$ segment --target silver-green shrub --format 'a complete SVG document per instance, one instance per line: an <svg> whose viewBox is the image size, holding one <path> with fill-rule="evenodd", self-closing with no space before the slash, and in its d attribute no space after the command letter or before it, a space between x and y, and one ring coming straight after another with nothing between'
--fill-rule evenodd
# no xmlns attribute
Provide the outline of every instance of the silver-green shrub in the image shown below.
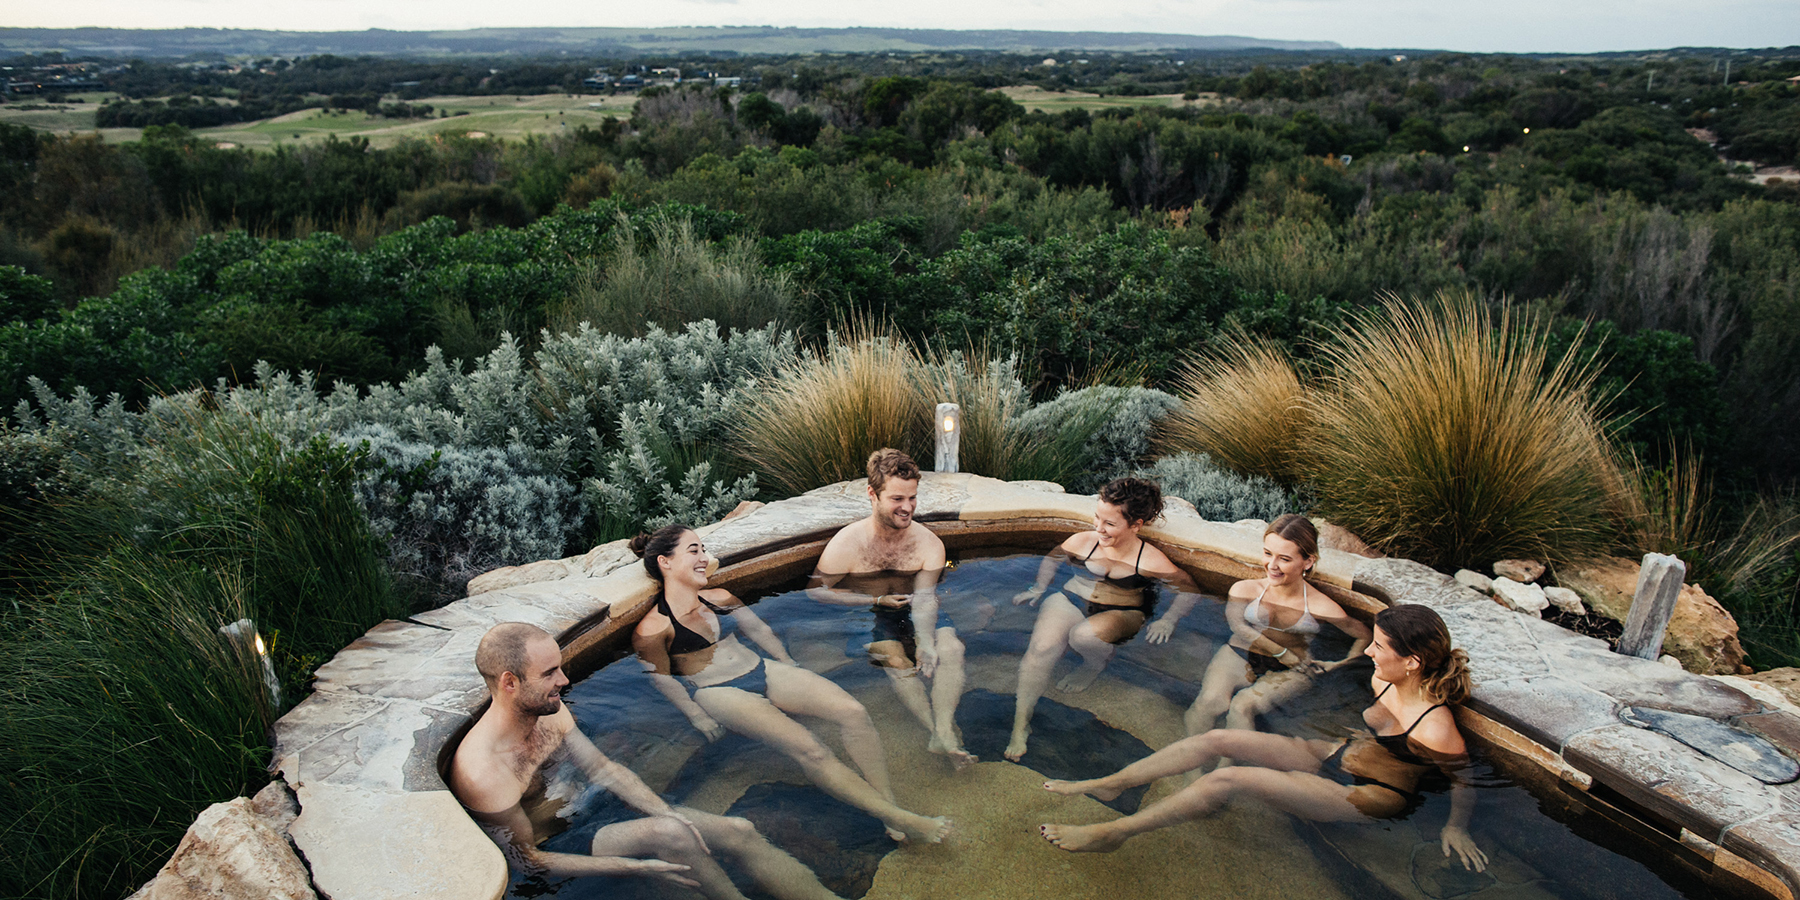
<svg viewBox="0 0 1800 900"><path fill-rule="evenodd" d="M1141 387L1095 386L1066 392L1024 413L1017 421L1017 428L1045 439L1052 439L1068 427L1094 428L1086 443L1081 473L1066 485L1071 491L1089 494L1111 479L1128 474L1151 456L1153 434L1159 421L1179 405L1179 400L1166 392Z"/></svg>
<svg viewBox="0 0 1800 900"><path fill-rule="evenodd" d="M596 467L602 474L584 480L583 493L597 519L596 540L604 541L676 523L694 525L714 521L756 494L757 480L753 472L727 484L727 479L713 479L713 460L694 458L710 446L681 442L670 430L667 408L663 404L644 401L620 414L619 445L601 456ZM669 476L678 471L682 473L677 481Z"/></svg>
<svg viewBox="0 0 1800 900"><path fill-rule="evenodd" d="M1233 522L1245 519L1271 520L1293 508L1291 498L1278 484L1260 476L1243 476L1217 466L1207 454L1183 452L1159 459L1152 465L1132 471L1132 475L1158 482L1164 493L1190 501L1202 517L1210 521Z"/></svg>
<svg viewBox="0 0 1800 900"><path fill-rule="evenodd" d="M442 592L457 593L474 576L497 567L560 557L568 540L583 519L583 504L570 482L539 467L539 457L518 443L505 448L459 446L406 440L386 425L362 425L338 434L337 443L366 448L373 463L358 479L357 492L375 534L387 540L390 565L397 573L419 579Z"/></svg>

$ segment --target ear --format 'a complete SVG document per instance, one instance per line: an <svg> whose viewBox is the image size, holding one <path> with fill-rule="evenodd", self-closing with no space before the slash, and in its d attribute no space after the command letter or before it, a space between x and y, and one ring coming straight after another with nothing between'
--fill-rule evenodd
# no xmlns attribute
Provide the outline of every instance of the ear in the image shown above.
<svg viewBox="0 0 1800 900"><path fill-rule="evenodd" d="M517 675L509 671L502 671L499 676L497 683L498 692L503 693L512 693L518 690L520 682Z"/></svg>

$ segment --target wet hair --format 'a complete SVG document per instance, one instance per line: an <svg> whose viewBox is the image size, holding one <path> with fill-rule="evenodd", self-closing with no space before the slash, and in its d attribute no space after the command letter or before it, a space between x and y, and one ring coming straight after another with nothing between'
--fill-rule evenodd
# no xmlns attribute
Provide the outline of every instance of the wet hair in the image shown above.
<svg viewBox="0 0 1800 900"><path fill-rule="evenodd" d="M641 534L632 538L628 546L631 551L642 558L646 571L653 580L662 581L663 576L658 563L658 559L672 554L680 544L680 537L693 529L678 523L665 526L651 533Z"/></svg>
<svg viewBox="0 0 1800 900"><path fill-rule="evenodd" d="M552 637L546 631L530 623L510 622L495 625L485 633L478 645L475 662L478 670L492 690L503 672L510 672L520 679L526 678L527 648L535 639Z"/></svg>
<svg viewBox="0 0 1800 900"><path fill-rule="evenodd" d="M1101 488L1097 499L1121 508L1128 522L1148 523L1161 516L1164 506L1162 493L1157 483L1143 479L1126 477L1113 480Z"/></svg>
<svg viewBox="0 0 1800 900"><path fill-rule="evenodd" d="M1265 537L1272 534L1296 544L1304 556L1315 561L1319 558L1318 535L1316 527L1306 516L1294 513L1288 513L1277 518L1266 527L1264 533ZM1312 566L1308 565L1307 572L1311 571Z"/></svg>
<svg viewBox="0 0 1800 900"><path fill-rule="evenodd" d="M1467 653L1460 649L1453 649L1448 628L1435 611L1423 605L1409 604L1385 609L1376 615L1373 625L1381 630L1387 639L1389 649L1401 657L1416 657L1420 662L1420 674L1424 690L1442 702L1453 705L1460 704L1468 699L1471 687Z"/></svg>
<svg viewBox="0 0 1800 900"><path fill-rule="evenodd" d="M866 466L868 485L874 491L879 493L889 478L915 481L920 480L921 474L918 465L911 457L902 451L891 448L883 448L872 453L868 459Z"/></svg>

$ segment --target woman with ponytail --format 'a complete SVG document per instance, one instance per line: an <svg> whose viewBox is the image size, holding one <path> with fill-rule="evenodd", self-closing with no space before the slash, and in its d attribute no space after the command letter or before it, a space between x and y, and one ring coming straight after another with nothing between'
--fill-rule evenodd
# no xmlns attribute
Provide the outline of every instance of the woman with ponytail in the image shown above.
<svg viewBox="0 0 1800 900"><path fill-rule="evenodd" d="M1045 789L1064 795L1087 794L1107 802L1125 790L1163 777L1209 768L1228 757L1237 764L1209 772L1172 795L1120 820L1085 826L1045 824L1039 830L1048 841L1068 851L1111 851L1136 834L1213 814L1234 797L1253 797L1290 814L1315 821L1367 822L1407 817L1424 802L1419 790L1425 781L1445 774L1451 778L1451 812L1439 838L1446 857L1454 853L1467 868L1481 872L1488 861L1467 831L1475 796L1460 775L1467 765L1467 750L1450 708L1467 700L1470 688L1466 654L1452 648L1450 635L1440 616L1427 607L1407 604L1379 612L1366 653L1374 662L1373 703L1362 715L1369 730L1339 741L1313 740L1232 729L1215 730L1181 740L1110 776L1086 781L1047 781Z"/></svg>
<svg viewBox="0 0 1800 900"><path fill-rule="evenodd" d="M646 614L633 631L633 646L656 686L710 742L729 730L765 743L797 762L812 782L832 796L877 817L896 840L941 841L950 827L946 818L921 816L896 806L882 746L866 709L842 688L795 663L771 628L727 590L705 588L713 563L695 530L674 524L634 539L630 548L642 557L648 574L663 585L654 609ZM860 772L851 769L791 715L822 718L837 724L844 748ZM725 630L728 620L770 656L762 657Z"/></svg>

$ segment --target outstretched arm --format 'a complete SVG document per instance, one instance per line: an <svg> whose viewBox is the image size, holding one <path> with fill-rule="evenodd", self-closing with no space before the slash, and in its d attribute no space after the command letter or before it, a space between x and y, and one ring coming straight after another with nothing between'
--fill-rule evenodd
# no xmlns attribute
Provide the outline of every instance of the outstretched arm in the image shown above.
<svg viewBox="0 0 1800 900"><path fill-rule="evenodd" d="M910 616L914 626L916 652L920 673L928 678L934 674L937 666L936 631L940 602L937 592L937 584L944 560L938 559L935 566L923 569L915 575L910 604Z"/></svg>
<svg viewBox="0 0 1800 900"><path fill-rule="evenodd" d="M704 838L691 820L684 816L647 786L635 773L606 756L578 729L571 728L564 740L572 758L594 783L606 788L632 807L650 816L665 816L681 822L689 828L704 850L707 846Z"/></svg>
<svg viewBox="0 0 1800 900"><path fill-rule="evenodd" d="M1352 638L1353 642L1343 659L1324 665L1325 670L1329 670L1353 663L1361 659L1372 640L1372 632L1366 624L1344 612L1341 608L1333 604L1333 609L1326 614L1317 617L1329 623Z"/></svg>
<svg viewBox="0 0 1800 900"><path fill-rule="evenodd" d="M833 605L856 607L868 607L877 605L878 601L877 597L837 586L848 572L830 573L815 569L806 590L809 597L817 601Z"/></svg>
<svg viewBox="0 0 1800 900"><path fill-rule="evenodd" d="M1026 603L1035 605L1048 589L1058 568L1070 557L1065 544L1050 552L1041 562L1032 586L1014 596L1013 601L1015 605Z"/></svg>
<svg viewBox="0 0 1800 900"><path fill-rule="evenodd" d="M732 610L730 614L746 637L775 659L790 664L795 662L773 630L763 620L747 607L740 606Z"/></svg>
<svg viewBox="0 0 1800 900"><path fill-rule="evenodd" d="M724 736L725 730L693 700L686 689L673 675L667 651L668 641L666 634L648 635L634 631L633 645L656 690L672 703L710 742Z"/></svg>

